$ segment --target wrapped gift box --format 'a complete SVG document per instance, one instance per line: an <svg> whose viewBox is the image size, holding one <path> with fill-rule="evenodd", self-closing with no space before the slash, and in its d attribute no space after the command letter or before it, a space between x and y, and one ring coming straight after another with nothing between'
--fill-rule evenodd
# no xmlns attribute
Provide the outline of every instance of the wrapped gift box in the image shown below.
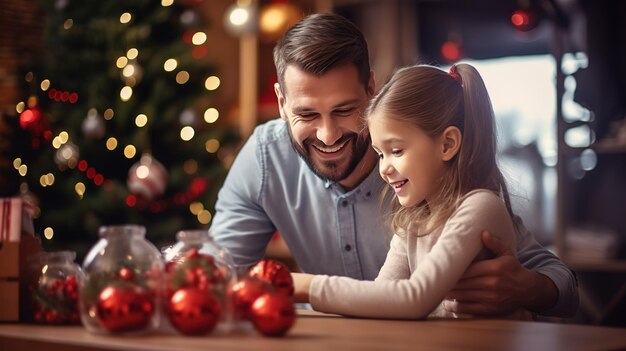
<svg viewBox="0 0 626 351"><path fill-rule="evenodd" d="M28 312L29 304L29 296L28 285L32 283L34 273L30 268L27 260L40 252L40 240L33 235L32 217L29 210L29 205L24 203L23 199L16 197L11 198L0 198L0 302L0 321L10 321L27 320L31 317Z"/></svg>

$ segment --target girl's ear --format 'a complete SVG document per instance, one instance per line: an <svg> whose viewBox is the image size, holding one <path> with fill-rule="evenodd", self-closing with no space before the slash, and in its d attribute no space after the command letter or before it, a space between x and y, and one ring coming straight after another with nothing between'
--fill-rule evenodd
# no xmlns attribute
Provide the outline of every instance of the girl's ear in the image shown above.
<svg viewBox="0 0 626 351"><path fill-rule="evenodd" d="M462 135L458 127L450 126L445 129L442 134L441 138L442 144L442 151L441 156L443 161L448 161L452 159L458 152L461 146L462 139Z"/></svg>
<svg viewBox="0 0 626 351"><path fill-rule="evenodd" d="M283 112L284 105L285 103L285 99L283 95L281 90L280 85L277 81L274 85L274 90L277 97L278 103L279 112L282 119L287 120L287 118Z"/></svg>

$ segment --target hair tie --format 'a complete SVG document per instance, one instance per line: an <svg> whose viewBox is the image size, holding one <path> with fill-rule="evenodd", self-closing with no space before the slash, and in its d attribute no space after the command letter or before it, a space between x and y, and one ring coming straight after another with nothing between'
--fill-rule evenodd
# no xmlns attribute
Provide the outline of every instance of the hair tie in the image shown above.
<svg viewBox="0 0 626 351"><path fill-rule="evenodd" d="M458 72L457 71L457 67L456 65L452 65L450 68L449 73L447 73L461 85L463 85L462 78Z"/></svg>

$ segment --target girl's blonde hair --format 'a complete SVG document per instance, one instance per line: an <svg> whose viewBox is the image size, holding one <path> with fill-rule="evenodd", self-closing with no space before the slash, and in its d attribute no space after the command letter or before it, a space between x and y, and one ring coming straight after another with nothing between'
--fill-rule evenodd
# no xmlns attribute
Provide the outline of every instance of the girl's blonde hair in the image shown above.
<svg viewBox="0 0 626 351"><path fill-rule="evenodd" d="M462 140L460 148L456 156L448 162L447 170L441 180L438 192L428 202L424 201L412 207L402 207L394 193L386 186L383 198L384 204L391 202L390 225L395 233L409 233L415 224L420 228L421 235L427 234L436 228L444 224L456 208L459 199L472 190L479 188L489 189L500 195L504 201L509 214L513 217L508 190L503 176L496 162L496 136L494 115L490 99L483 81L477 70L469 64L454 65L449 73L431 65L417 65L399 69L371 101L366 114L366 121L374 114L413 124L432 137L437 137L449 126L458 127L462 134Z"/></svg>

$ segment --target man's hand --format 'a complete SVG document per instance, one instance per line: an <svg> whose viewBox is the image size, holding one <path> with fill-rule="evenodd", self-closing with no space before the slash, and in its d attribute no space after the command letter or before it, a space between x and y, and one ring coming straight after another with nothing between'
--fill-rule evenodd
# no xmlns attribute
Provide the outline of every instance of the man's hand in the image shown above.
<svg viewBox="0 0 626 351"><path fill-rule="evenodd" d="M311 282L315 275L302 273L291 273L293 279L294 287L294 302L299 303L309 303L309 290Z"/></svg>
<svg viewBox="0 0 626 351"><path fill-rule="evenodd" d="M558 290L552 281L544 275L525 269L519 262L512 250L487 232L482 232L482 243L494 254L496 258L475 262L470 266L446 299L456 299L458 303L444 303L445 308L452 312L477 315L502 315L511 313L519 308L524 308L534 311L546 309L554 305L558 297Z"/></svg>

